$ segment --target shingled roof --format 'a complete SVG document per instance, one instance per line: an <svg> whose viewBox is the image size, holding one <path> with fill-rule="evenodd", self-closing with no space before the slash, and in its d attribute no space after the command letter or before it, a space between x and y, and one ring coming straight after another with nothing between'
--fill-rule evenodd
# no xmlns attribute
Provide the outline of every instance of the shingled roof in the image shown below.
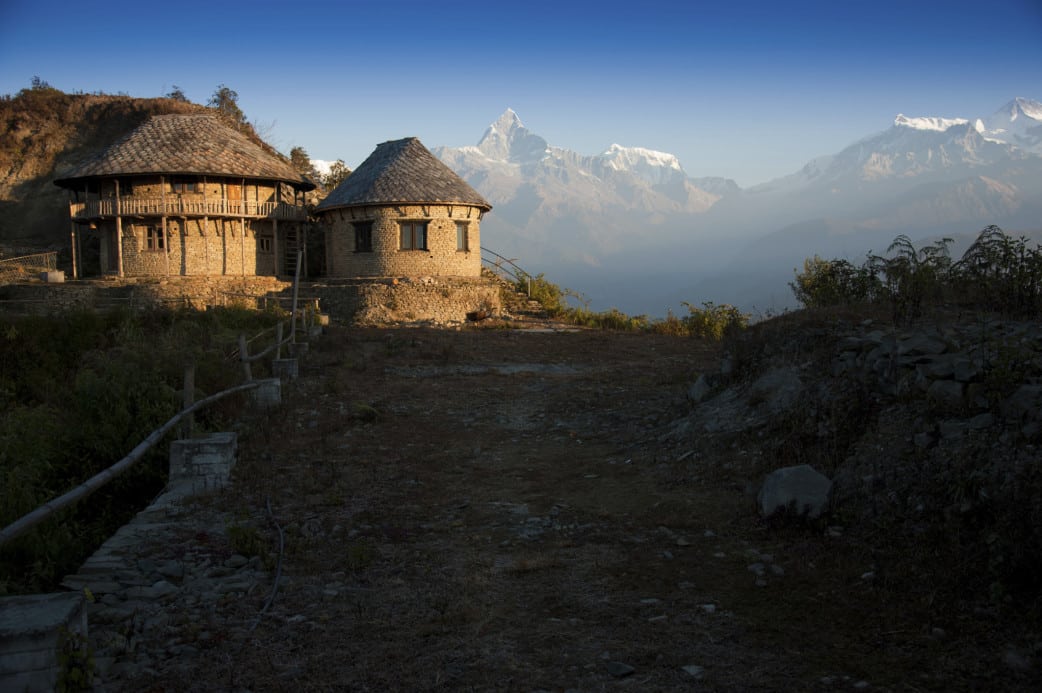
<svg viewBox="0 0 1042 693"><path fill-rule="evenodd" d="M324 211L337 208L368 205L452 203L476 206L488 211L493 207L475 190L446 165L439 160L415 137L380 143L373 153L317 206L317 210Z"/></svg>
<svg viewBox="0 0 1042 693"><path fill-rule="evenodd" d="M223 176L282 181L302 190L312 190L315 186L287 163L240 132L222 122L217 116L208 114L152 116L149 120L103 151L53 183L62 187L70 188L83 179L140 174Z"/></svg>

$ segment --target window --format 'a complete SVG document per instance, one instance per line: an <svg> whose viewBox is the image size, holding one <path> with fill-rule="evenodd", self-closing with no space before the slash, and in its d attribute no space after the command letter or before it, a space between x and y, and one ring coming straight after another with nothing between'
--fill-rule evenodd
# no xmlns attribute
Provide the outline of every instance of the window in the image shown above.
<svg viewBox="0 0 1042 693"><path fill-rule="evenodd" d="M146 229L146 250L153 251L162 251L165 247L164 236L161 228L154 226L148 226Z"/></svg>
<svg viewBox="0 0 1042 693"><path fill-rule="evenodd" d="M456 233L457 251L469 251L468 238L468 224L464 222L456 222Z"/></svg>
<svg viewBox="0 0 1042 693"><path fill-rule="evenodd" d="M372 252L372 221L366 221L353 224L354 230L355 252Z"/></svg>
<svg viewBox="0 0 1042 693"><path fill-rule="evenodd" d="M264 253L271 253L273 245L271 237L258 237L258 251Z"/></svg>
<svg viewBox="0 0 1042 693"><path fill-rule="evenodd" d="M427 222L402 222L400 226L401 231L400 238L400 250L427 250Z"/></svg>
<svg viewBox="0 0 1042 693"><path fill-rule="evenodd" d="M129 196L133 195L133 182L129 179L119 179L119 190L121 196Z"/></svg>
<svg viewBox="0 0 1042 693"><path fill-rule="evenodd" d="M199 191L198 183L195 180L186 178L171 178L171 188L174 193L195 193Z"/></svg>

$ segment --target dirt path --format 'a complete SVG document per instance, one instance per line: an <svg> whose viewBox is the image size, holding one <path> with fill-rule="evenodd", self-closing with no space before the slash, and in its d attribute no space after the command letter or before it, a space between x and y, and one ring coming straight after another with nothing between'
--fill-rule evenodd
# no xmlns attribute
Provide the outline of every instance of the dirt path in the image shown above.
<svg viewBox="0 0 1042 693"><path fill-rule="evenodd" d="M267 589L222 599L207 612L176 602L169 607L162 649L153 653L151 668L112 686L129 690L654 690L936 690L971 678L985 663L958 660L958 650L922 622L911 628L902 606L886 607L861 576L871 563L839 534L766 528L753 511L752 486L729 462L752 452L744 445L700 447L672 440L669 425L690 410L684 394L698 372L716 367L715 346L693 340L602 332L436 331L414 330L335 330L314 345L281 411L244 440L234 488L210 501L229 515L235 540L213 547L217 564L235 552L257 554L273 570L279 537L265 515L268 501L285 534L284 578L275 601L254 630L250 628L268 595Z"/></svg>

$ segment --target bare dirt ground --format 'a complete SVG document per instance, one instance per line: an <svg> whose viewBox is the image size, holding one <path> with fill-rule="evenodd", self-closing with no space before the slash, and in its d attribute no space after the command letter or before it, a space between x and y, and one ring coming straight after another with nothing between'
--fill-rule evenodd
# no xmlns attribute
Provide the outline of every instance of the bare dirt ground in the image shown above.
<svg viewBox="0 0 1042 693"><path fill-rule="evenodd" d="M128 683L127 690L548 690L1030 690L1031 678L1002 664L1003 644L973 618L963 628L959 614L933 612L929 604L903 602L862 578L872 562L850 538L825 527L771 526L757 516L754 500L757 478L745 478L729 460L751 452L746 445L676 442L668 435L670 424L691 411L684 394L699 372L716 368L718 346L698 340L596 331L333 329L301 361L301 376L284 394L284 405L243 438L234 488L210 500L236 519L238 544L216 546L216 551L260 554L274 573L280 537L265 508L284 531L283 582L265 615L249 630L270 594L265 590L222 601L206 619L171 621L172 642L190 646L191 658L156 663L157 672Z"/></svg>

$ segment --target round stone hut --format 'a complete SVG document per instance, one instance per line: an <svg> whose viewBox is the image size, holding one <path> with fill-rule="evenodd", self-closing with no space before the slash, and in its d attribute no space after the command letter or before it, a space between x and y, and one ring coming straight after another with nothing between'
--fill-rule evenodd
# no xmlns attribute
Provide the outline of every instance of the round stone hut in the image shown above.
<svg viewBox="0 0 1042 693"><path fill-rule="evenodd" d="M82 257L79 240L96 235L100 248L99 266L86 269L122 277L290 275L294 272L298 248L304 248L307 216L304 193L316 187L276 154L212 114L156 115L121 139L53 182L69 190L74 257Z"/></svg>
<svg viewBox="0 0 1042 693"><path fill-rule="evenodd" d="M331 277L479 277L481 273L480 220L492 207L481 195L438 159L417 138L413 137L383 143L347 178L318 205L315 213L326 226L327 275Z"/></svg>

